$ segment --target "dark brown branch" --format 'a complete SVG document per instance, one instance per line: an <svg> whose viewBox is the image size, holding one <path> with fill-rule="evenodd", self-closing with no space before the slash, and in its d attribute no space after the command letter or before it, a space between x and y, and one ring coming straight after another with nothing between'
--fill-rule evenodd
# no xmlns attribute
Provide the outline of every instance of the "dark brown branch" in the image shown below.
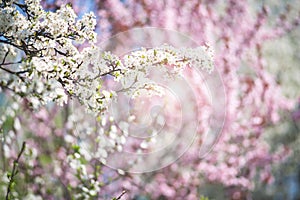
<svg viewBox="0 0 300 200"><path fill-rule="evenodd" d="M123 190L121 194L116 198L112 199L115 200L120 200L121 199L124 194L125 196L126 190Z"/></svg>
<svg viewBox="0 0 300 200"><path fill-rule="evenodd" d="M11 74L15 75L19 78L24 82L25 82L25 81L24 77L20 76L19 75L23 73L26 73L28 71L17 71L19 72L12 71L8 69L1 67L2 64L0 64L0 69L1 69Z"/></svg>
<svg viewBox="0 0 300 200"><path fill-rule="evenodd" d="M8 62L0 64L3 66L4 65L13 65L22 63L22 60L15 62Z"/></svg>
<svg viewBox="0 0 300 200"><path fill-rule="evenodd" d="M109 71L100 75L100 77L102 77L108 75L113 75L111 73L119 71L120 73L121 71L121 69L113 69ZM99 78L97 77L99 76L95 77L95 78Z"/></svg>

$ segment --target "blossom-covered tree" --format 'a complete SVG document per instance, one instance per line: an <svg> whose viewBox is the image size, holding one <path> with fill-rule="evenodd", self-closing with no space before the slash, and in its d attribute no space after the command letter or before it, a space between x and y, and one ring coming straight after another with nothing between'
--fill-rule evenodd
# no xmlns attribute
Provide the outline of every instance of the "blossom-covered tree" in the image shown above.
<svg viewBox="0 0 300 200"><path fill-rule="evenodd" d="M227 104L226 108L227 120L221 137L211 153L202 159L197 158L198 146L192 149L177 163L164 170L143 179L128 179L125 185L131 188L132 182L136 182L138 193L144 190L154 198L163 197L173 199L189 198L194 199L203 178L210 182L223 184L233 199L244 199L255 186L253 180L257 175L264 183L270 183L273 179L271 173L271 164L282 159L288 154L289 150L283 146L279 146L275 152L269 146L263 138L264 129L271 124L280 123L279 110L292 108L292 101L287 100L284 96L274 74L267 71L267 64L264 59L262 49L265 42L280 37L299 25L299 14L297 17L297 7L286 5L286 10L274 17L267 5L263 5L257 9L253 9L250 1L175 1L125 1L109 0L97 2L99 19L102 19L98 27L102 39L137 26L153 26L174 29L186 33L200 43L210 41L216 51L216 67L222 75L227 97Z"/></svg>
<svg viewBox="0 0 300 200"><path fill-rule="evenodd" d="M21 197L32 198L58 198L62 196L67 198L86 199L99 196L100 189L112 181L105 181L107 175L102 170L109 154L117 151L121 151L126 141L128 122L122 121L124 126L106 113L111 102L117 98L119 94L129 95L133 98L148 96L161 96L160 86L149 79L151 69L161 69L165 74L169 78L182 76L182 71L189 67L196 66L209 72L213 70L212 52L208 46L201 46L193 49L189 48L177 48L167 45L158 46L151 49L140 49L120 58L108 51L104 51L95 46L96 36L94 29L96 22L93 13L85 14L79 20L70 5L64 5L54 12L50 11L45 11L38 2L29 0L24 2L14 1L1 1L1 25L0 30L1 58L1 91L4 95L1 122L1 127L3 171L2 172L4 185L7 189L4 196L8 199ZM19 182L16 177L19 171L23 172L19 178L27 183L26 190L16 189ZM112 89L108 87L106 79L122 86L121 90ZM70 111L70 105L64 105L73 99L78 100L73 104L77 109ZM52 102L65 107L63 111L51 103ZM18 145L21 140L25 140L18 153ZM58 183L62 186L53 190L49 189ZM11 171L6 167L10 165L14 166ZM76 116L76 112L88 113ZM118 174L125 174L122 170L118 169ZM64 115L64 119L58 118ZM43 144L48 141L47 145Z"/></svg>
<svg viewBox="0 0 300 200"><path fill-rule="evenodd" d="M79 1L43 1L44 11L37 1L27 1L23 4L16 1L1 1L0 46L1 88L3 97L1 114L3 169L1 173L3 180L2 190L8 197L53 199L58 198L90 199L95 198L103 199L115 197L144 195L152 199L199 199L199 188L207 182L218 183L224 186L231 199L246 199L250 191L254 189L254 177L259 176L262 182L272 183L271 164L284 158L290 151L281 145L273 152L263 137L265 128L275 123L280 123L279 111L292 108L292 102L284 97L275 76L267 71L262 51L263 43L281 36L298 25L299 19L288 20L283 13L278 19L277 24L268 24L268 7L261 7L257 10L252 10L249 1L138 1L105 0L92 2L97 8L98 25L93 14L85 14L78 20L69 2L80 17L83 3ZM203 58L196 64L199 55L204 57L210 64L212 57L207 55L209 48L204 46L196 49L173 48L172 46L160 46L149 49L140 49L122 57L97 47L97 36L99 43L120 32L143 26L152 26L177 30L190 36L201 45L210 42L215 50L215 69L222 77L226 95L226 121L220 138L210 153L204 156L198 156L202 151L203 137L199 137L179 161L159 170L144 174L132 174L122 170L115 170L105 167L112 153L127 150L137 153L146 153L151 150L151 140L140 143L129 140L128 134L144 114L137 110L136 116L130 116L117 114L118 120L106 113L109 103L117 99L122 102L122 91L115 90L115 84L121 84L123 88L131 87L123 94L143 99L148 96L144 92L160 96L162 88L147 79L148 71L144 69L151 66L163 69L171 65L178 76L184 74L192 86L199 112L195 112L199 121L203 122L196 134L201 136L206 127L206 116L209 111L209 104L203 96L198 76L188 70L187 65L195 65L205 69L212 70L212 64L202 65ZM167 120L176 123L176 115L169 114ZM167 107L172 114L177 112L178 108ZM183 118L182 124L190 124L190 118ZM27 140L24 150L20 145L20 140ZM64 107L62 108L47 102L53 101ZM136 109L145 109L145 105L137 105ZM17 168L22 173L16 174L13 168ZM71 105L73 99L80 101ZM86 110L91 115L82 115ZM26 189L22 185L22 181L26 182ZM151 98L150 106L156 98ZM152 124L153 131L157 126ZM23 154L19 157L18 150Z"/></svg>

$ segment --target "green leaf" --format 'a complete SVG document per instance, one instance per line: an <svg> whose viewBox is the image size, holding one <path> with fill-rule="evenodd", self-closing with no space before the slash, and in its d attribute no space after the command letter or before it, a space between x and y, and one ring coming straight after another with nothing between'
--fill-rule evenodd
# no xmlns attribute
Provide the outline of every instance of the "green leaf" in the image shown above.
<svg viewBox="0 0 300 200"><path fill-rule="evenodd" d="M77 145L73 145L72 148L73 149L75 153L79 153L80 147Z"/></svg>
<svg viewBox="0 0 300 200"><path fill-rule="evenodd" d="M11 176L11 172L7 172L7 177L9 180Z"/></svg>

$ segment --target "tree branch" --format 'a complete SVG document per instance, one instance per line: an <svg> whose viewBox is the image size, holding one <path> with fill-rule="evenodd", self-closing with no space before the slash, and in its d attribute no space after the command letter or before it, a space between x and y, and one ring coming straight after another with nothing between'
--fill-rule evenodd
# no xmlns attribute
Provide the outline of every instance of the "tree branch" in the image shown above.
<svg viewBox="0 0 300 200"><path fill-rule="evenodd" d="M123 192L117 197L112 199L115 200L120 200L121 199L124 194L125 196L126 190L121 191Z"/></svg>
<svg viewBox="0 0 300 200"><path fill-rule="evenodd" d="M9 182L6 195L6 200L10 200L11 199L10 197L10 193L11 193L14 182L14 179L18 172L19 159L20 159L22 154L23 154L24 151L26 146L26 142L23 142L21 149L17 157L14 161L13 164L13 168L11 174L9 174L7 175L9 179Z"/></svg>

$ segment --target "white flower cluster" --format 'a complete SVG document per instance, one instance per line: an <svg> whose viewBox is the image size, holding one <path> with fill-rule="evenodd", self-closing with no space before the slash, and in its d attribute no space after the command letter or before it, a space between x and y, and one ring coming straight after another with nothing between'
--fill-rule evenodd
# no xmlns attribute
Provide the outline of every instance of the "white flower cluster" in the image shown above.
<svg viewBox="0 0 300 200"><path fill-rule="evenodd" d="M163 45L163 46L151 49L147 49L143 48L141 50L132 52L130 55L125 56L124 61L126 66L130 69L134 68L141 70L145 70L146 67L151 66L155 66L159 67L167 65L171 66L179 74L186 66L190 66L211 72L213 69L213 52L211 46L202 46L195 48L176 48L172 46L168 45Z"/></svg>
<svg viewBox="0 0 300 200"><path fill-rule="evenodd" d="M81 183L75 186L81 191L73 196L76 199L88 199L95 198L100 191L100 187L101 185L99 181L97 179L93 173L88 173L87 168L86 170L86 165L82 162L81 155L79 152L75 152L74 154L67 157L67 161L72 169L75 171L76 176L80 181ZM81 149L78 146L79 150Z"/></svg>
<svg viewBox="0 0 300 200"><path fill-rule="evenodd" d="M116 99L117 93L124 92L133 98L143 95L158 95L162 96L164 92L163 88L154 82L148 77L151 70L154 69L158 69L163 71L167 74L173 71L172 75L180 75L181 71L187 66L191 66L206 70L210 73L213 68L213 60L212 55L209 54L210 49L205 47L200 47L196 49L181 48L177 49L171 46L165 46L147 50L143 48L121 58L109 52L105 52L94 46L85 48L77 58L76 61L81 63L79 67L75 70L70 72L67 78L63 75L61 77L65 84L65 89L71 94L79 98L80 101L87 106L88 110L97 111L94 113L103 112L109 106L112 100ZM114 77L114 82L120 82L122 86L122 90L108 90L104 87L103 78L108 75Z"/></svg>
<svg viewBox="0 0 300 200"><path fill-rule="evenodd" d="M77 16L69 5L62 6L57 12L48 12L44 11L40 4L40 0L26 0L24 5L19 4L18 1L12 1L5 6L1 7L0 18L1 19L0 30L4 37L12 39L18 44L22 44L24 42L34 45L37 47L47 48L46 43L50 43L50 49L54 42L59 43L64 41L58 40L66 37L83 42L86 38L90 41L97 39L94 30L96 23L95 16L91 13L84 15L81 20L76 21Z"/></svg>
<svg viewBox="0 0 300 200"><path fill-rule="evenodd" d="M8 89L21 96L27 98L34 108L39 106L39 105L49 101L56 101L60 104L66 103L68 97L65 91L65 85L70 84L70 74L76 70L80 64L77 57L80 57L80 53L74 43L81 43L88 41L91 43L95 41L96 37L94 30L96 23L94 15L90 13L83 16L82 19L76 21L77 16L69 5L62 6L57 12L47 12L42 9L39 0L26 0L23 5L17 1L2 1L0 8L0 36L0 61L1 89ZM15 49L19 50L17 55Z"/></svg>
<svg viewBox="0 0 300 200"><path fill-rule="evenodd" d="M23 5L14 0L0 6L0 36L0 45L1 81L1 88L5 88L13 91L21 96L28 98L33 107L38 107L40 102L56 101L61 105L67 102L69 96L74 96L91 111L97 114L104 111L116 97L118 92L123 92L133 97L141 95L163 95L163 89L149 78L150 71L154 69L162 70L167 75L179 75L186 66L196 67L210 72L213 68L212 50L208 47L190 48L176 48L166 45L148 50L143 48L133 52L121 58L109 52L103 51L93 45L97 36L94 30L96 23L95 16L91 13L84 15L82 19L76 20L77 16L69 5L63 6L55 12L48 12L43 10L38 0L26 0ZM113 76L115 82L120 82L122 86L121 90L106 89L104 79L107 75ZM13 55L7 46L17 49L21 52L16 58L23 56L21 60L14 63L8 60L7 52ZM92 45L79 51L75 44L80 44L87 41Z"/></svg>
<svg viewBox="0 0 300 200"><path fill-rule="evenodd" d="M140 48L142 50L135 51L128 55L125 55L123 59L125 68L121 81L123 88L125 88L127 93L134 97L142 95L157 95L161 96L164 92L163 93L163 88L149 79L148 76L151 70L161 70L167 77L181 75L182 71L188 66L198 68L202 70L206 70L210 73L213 69L213 56L211 48L208 46L206 47L202 46L194 49L190 48L176 48L172 46L167 45L163 45L163 46L151 49Z"/></svg>

